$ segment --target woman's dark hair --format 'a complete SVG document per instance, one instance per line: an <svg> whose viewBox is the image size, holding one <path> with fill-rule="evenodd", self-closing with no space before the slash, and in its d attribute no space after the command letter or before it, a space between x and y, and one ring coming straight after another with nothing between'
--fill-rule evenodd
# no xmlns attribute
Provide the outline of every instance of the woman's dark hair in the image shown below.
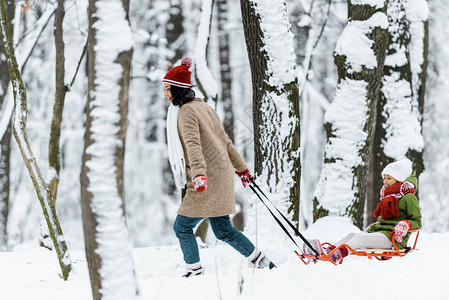
<svg viewBox="0 0 449 300"><path fill-rule="evenodd" d="M191 101L195 98L195 93L191 88L187 88L179 87L171 84L170 88L171 94L173 98L172 103L173 105L178 106L182 106L182 105Z"/></svg>

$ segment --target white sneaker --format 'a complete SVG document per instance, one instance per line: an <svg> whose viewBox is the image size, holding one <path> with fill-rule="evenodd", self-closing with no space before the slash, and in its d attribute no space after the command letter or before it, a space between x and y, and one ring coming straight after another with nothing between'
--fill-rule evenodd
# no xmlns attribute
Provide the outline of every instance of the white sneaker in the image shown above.
<svg viewBox="0 0 449 300"><path fill-rule="evenodd" d="M186 268L186 273L181 277L185 277L186 278L196 276L205 274L204 273L204 268L201 266L198 267L194 269Z"/></svg>
<svg viewBox="0 0 449 300"><path fill-rule="evenodd" d="M276 267L276 265L272 262L261 252L260 251L254 260L250 261L250 265L254 267L259 269L269 267L269 269L272 269Z"/></svg>

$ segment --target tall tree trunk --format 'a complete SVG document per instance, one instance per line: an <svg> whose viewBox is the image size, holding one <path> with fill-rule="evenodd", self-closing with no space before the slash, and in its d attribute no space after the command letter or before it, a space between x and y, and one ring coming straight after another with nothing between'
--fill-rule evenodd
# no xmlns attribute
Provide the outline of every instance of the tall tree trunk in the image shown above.
<svg viewBox="0 0 449 300"><path fill-rule="evenodd" d="M202 12L198 32L198 36L195 49L195 77L198 87L204 96L204 101L212 101L210 102L215 108L218 100L218 88L216 83L212 76L212 74L208 67L207 58L208 48L210 36L213 12L214 0L202 0Z"/></svg>
<svg viewBox="0 0 449 300"><path fill-rule="evenodd" d="M362 228L364 207L366 199L366 188L369 171L369 160L372 147L377 114L377 108L381 79L388 41L388 22L386 14L387 3L382 7L356 4L348 0L348 22L337 44L334 56L338 71L338 83L335 97L325 116L325 127L328 139L326 146L324 162L319 182L314 196L314 220L328 215L347 216L360 228Z"/></svg>
<svg viewBox="0 0 449 300"><path fill-rule="evenodd" d="M65 59L63 35L63 24L65 12L64 9L64 0L58 0L55 12L54 29L54 36L56 52L56 63L55 76L56 80L55 87L55 100L53 108L53 115L51 124L49 144L49 167L50 171L48 176L49 188L54 202L56 202L59 182L60 166L60 145L61 127L64 105L65 95L68 90L67 86L65 84ZM40 245L51 249L51 245L48 240L49 238L48 230L43 225L41 228Z"/></svg>
<svg viewBox="0 0 449 300"><path fill-rule="evenodd" d="M285 1L262 1L240 0L244 30L252 77L253 93L253 109L255 168L256 177L260 177L268 186L272 192L281 194L288 205L288 212L292 214L292 220L298 222L299 212L299 199L301 167L299 156L300 136L300 127L298 83L293 45L293 36L289 29L289 25ZM282 27L282 31L271 31L274 25ZM284 36L277 33L284 32Z"/></svg>
<svg viewBox="0 0 449 300"><path fill-rule="evenodd" d="M59 179L60 167L61 169L60 160L60 145L61 127L65 96L68 89L65 84L65 59L63 33L63 24L65 12L64 9L64 0L58 0L58 5L56 9L54 25L54 34L56 53L56 65L55 74L56 80L55 101L53 109L53 116L51 126L49 146L49 165L52 170L49 187L55 201L56 202Z"/></svg>
<svg viewBox="0 0 449 300"><path fill-rule="evenodd" d="M125 208L123 196L123 177L125 144L132 45L131 32L129 24L129 2L121 0L112 1L90 0L89 9L88 84L88 99L86 109L86 128L81 177L81 203L85 245L92 290L94 300L105 299L137 299L139 294L134 268L125 216Z"/></svg>
<svg viewBox="0 0 449 300"><path fill-rule="evenodd" d="M27 137L26 127L27 113L27 104L26 91L18 66L12 41L6 9L4 0L0 0L0 8L1 14L0 25L4 51L7 60L10 77L13 89L14 99L13 133L34 186L39 200L41 204L47 225L49 227L50 235L54 244L64 279L68 278L71 268L71 262L67 246L59 221L51 194L41 172L36 159L34 156Z"/></svg>
<svg viewBox="0 0 449 300"><path fill-rule="evenodd" d="M0 158L0 251L7 249L8 241L8 222L9 208L10 182L9 178L10 170L10 160L11 128L9 125L1 141Z"/></svg>
<svg viewBox="0 0 449 300"><path fill-rule="evenodd" d="M169 11L169 19L166 28L167 47L172 51L166 51L166 53L174 53L175 55L167 57L169 64L167 71L174 66L176 62L182 59L186 50L185 44L184 21L183 7L181 1L171 1L171 7ZM162 150L161 155L164 160L164 165L162 171L164 186L163 190L170 196L174 196L177 188L175 184L173 175L166 151ZM152 97L156 103L160 103L160 95L159 91L160 82L152 82L151 85L154 86L151 98ZM156 124L154 127L156 131L161 124L165 125L165 122L155 122ZM164 104L160 104L161 108L167 109L168 103ZM149 118L160 118L160 116L155 115L153 116L149 116ZM165 127L158 130L164 132L164 139L165 137ZM157 57L156 60L161 60L161 57ZM152 63L157 64L157 61Z"/></svg>
<svg viewBox="0 0 449 300"><path fill-rule="evenodd" d="M0 251L7 249L8 237L8 232L7 228L9 211L9 205L10 187L9 183L10 167L10 160L11 128L10 123L1 137L0 152ZM7 62L6 60L0 59L0 109L3 110L7 103L8 97L7 92L10 81ZM12 20L14 16L14 8L15 6L14 1L9 1L6 6L7 14L9 20ZM2 43L0 43L0 53L4 53Z"/></svg>
<svg viewBox="0 0 449 300"><path fill-rule="evenodd" d="M230 139L234 142L234 118L232 98L232 78L230 60L230 53L229 44L230 40L228 31L226 27L228 23L228 0L216 0L217 8L218 33L219 51L221 82L221 101L223 105L224 115L223 124L224 128Z"/></svg>
<svg viewBox="0 0 449 300"><path fill-rule="evenodd" d="M380 100L378 106L378 111L376 129L373 146L372 164L372 190L368 192L367 214L369 223L374 221L373 213L379 201L379 192L383 184L381 173L384 167L389 163L407 156L413 161L418 170L422 171L422 156L424 142L421 132L421 117L417 102L414 104L412 85L412 75L410 61L410 37L409 23L407 19L405 6L408 0L390 0L388 4L389 36L389 45L383 73Z"/></svg>
<svg viewBox="0 0 449 300"><path fill-rule="evenodd" d="M171 65L170 68L174 66L174 64L182 58L185 52L184 39L184 32L183 23L185 18L184 17L181 2L177 0L175 1L170 1L171 6L169 12L169 19L167 23L166 30L167 47L175 54L168 59Z"/></svg>
<svg viewBox="0 0 449 300"><path fill-rule="evenodd" d="M415 1L407 0L405 4L406 17L409 23L410 40L409 57L412 76L411 80L413 100L412 101L412 110L415 115L417 114L422 128L426 82L427 74L429 39L428 20L429 14L427 2L426 0L419 0ZM420 175L424 169L423 154L423 148L410 150L407 155L413 163L413 167L417 174ZM420 132L423 130L420 127Z"/></svg>

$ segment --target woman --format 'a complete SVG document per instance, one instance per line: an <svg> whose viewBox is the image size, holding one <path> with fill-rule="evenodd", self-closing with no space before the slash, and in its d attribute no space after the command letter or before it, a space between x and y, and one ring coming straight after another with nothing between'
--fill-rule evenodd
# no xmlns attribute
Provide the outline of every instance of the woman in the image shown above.
<svg viewBox="0 0 449 300"><path fill-rule="evenodd" d="M195 93L191 89L191 73L189 69L192 63L190 58L185 57L181 61L181 65L173 68L168 72L162 81L164 85L164 96L171 102L167 118L167 130L169 157L176 184L182 191L182 201L174 225L174 230L180 242L187 270L183 277L195 276L203 273L203 268L200 261L198 246L192 229L204 218L208 218L212 229L217 238L227 243L247 258L255 268L274 267L276 266L262 253L240 232L231 225L229 215L235 213L234 184L234 168L245 188L251 181L252 177L244 161L225 132L217 114L210 106L195 97Z"/></svg>

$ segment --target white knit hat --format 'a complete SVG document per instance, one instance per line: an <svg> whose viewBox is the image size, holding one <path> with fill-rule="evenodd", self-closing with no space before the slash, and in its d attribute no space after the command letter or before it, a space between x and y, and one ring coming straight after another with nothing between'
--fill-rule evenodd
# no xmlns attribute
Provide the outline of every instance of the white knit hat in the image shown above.
<svg viewBox="0 0 449 300"><path fill-rule="evenodd" d="M396 179L398 181L403 181L409 177L411 175L412 171L412 162L407 158L405 158L398 161L389 164L383 169L382 174L382 178L383 178L385 174L389 175Z"/></svg>

